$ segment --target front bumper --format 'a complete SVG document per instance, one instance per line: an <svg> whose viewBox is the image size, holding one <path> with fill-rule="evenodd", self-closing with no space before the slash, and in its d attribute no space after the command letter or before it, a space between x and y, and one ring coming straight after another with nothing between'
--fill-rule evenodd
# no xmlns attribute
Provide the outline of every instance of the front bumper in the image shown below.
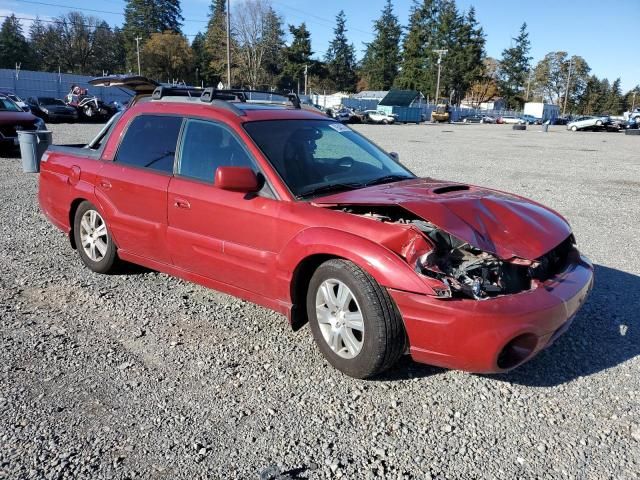
<svg viewBox="0 0 640 480"><path fill-rule="evenodd" d="M410 346L410 354L415 361L443 367L481 373L497 373L509 370L525 362L550 345L568 328L575 315L584 302L593 285L593 266L586 257L580 256L564 270L564 271L527 292L480 301L469 299L441 299L430 296L388 289L403 318ZM505 361L505 357L514 347L518 356Z"/></svg>

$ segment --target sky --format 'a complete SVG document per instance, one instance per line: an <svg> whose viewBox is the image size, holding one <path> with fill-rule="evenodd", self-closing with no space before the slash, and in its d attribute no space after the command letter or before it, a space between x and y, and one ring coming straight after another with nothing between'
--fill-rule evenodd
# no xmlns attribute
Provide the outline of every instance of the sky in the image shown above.
<svg viewBox="0 0 640 480"><path fill-rule="evenodd" d="M503 49L510 46L512 37L516 36L522 23L527 22L531 43L531 54L534 64L550 51L565 51L572 55L582 56L592 69L590 73L613 80L620 76L624 93L640 83L640 60L638 52L638 33L640 29L640 0L457 0L458 9L465 10L474 5L477 18L486 33L486 51L489 56L499 58ZM283 17L286 24L298 24L304 21L310 30L313 50L318 57L323 56L333 35L334 18L341 9L345 11L349 38L356 47L358 58L362 56L365 43L373 39L373 22L380 14L386 0L271 0L274 9ZM53 18L74 9L82 10L85 14L98 16L112 25L122 25L125 0L0 0L0 16L15 13L18 17L33 18L38 15L42 18ZM183 31L191 40L198 31L205 29L210 0L181 0L184 20ZM407 25L411 0L394 0L394 9L403 25ZM231 0L231 13L243 0Z"/></svg>

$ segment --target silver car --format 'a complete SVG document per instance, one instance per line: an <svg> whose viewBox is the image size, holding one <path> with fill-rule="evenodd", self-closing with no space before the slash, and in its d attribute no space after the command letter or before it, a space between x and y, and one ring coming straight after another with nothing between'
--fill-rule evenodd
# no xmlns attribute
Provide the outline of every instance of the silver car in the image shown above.
<svg viewBox="0 0 640 480"><path fill-rule="evenodd" d="M601 127L605 123L605 118L597 116L582 116L572 121L567 124L567 129L573 131L581 130L586 129L593 129Z"/></svg>

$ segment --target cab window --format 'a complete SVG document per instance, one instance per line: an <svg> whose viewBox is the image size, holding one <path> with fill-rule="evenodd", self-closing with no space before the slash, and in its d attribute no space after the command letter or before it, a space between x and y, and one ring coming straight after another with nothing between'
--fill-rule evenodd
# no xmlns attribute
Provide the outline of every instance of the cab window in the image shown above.
<svg viewBox="0 0 640 480"><path fill-rule="evenodd" d="M137 117L131 122L119 147L115 160L117 162L137 167L150 169L171 174L173 169L177 142L183 119L179 117L154 115L142 115Z"/></svg>
<svg viewBox="0 0 640 480"><path fill-rule="evenodd" d="M177 173L182 176L199 180L209 183L213 183L216 169L222 166L248 167L256 170L253 160L233 134L226 128L220 124L208 121L188 119L184 129Z"/></svg>

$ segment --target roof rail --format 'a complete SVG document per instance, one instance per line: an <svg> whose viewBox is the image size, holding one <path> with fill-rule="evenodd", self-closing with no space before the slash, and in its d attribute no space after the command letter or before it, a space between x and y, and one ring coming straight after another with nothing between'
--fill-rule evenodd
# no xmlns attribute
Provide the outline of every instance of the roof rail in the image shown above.
<svg viewBox="0 0 640 480"><path fill-rule="evenodd" d="M200 97L203 93L203 89L199 87L177 86L159 86L154 89L152 96L152 100L159 100L166 96L171 96Z"/></svg>

